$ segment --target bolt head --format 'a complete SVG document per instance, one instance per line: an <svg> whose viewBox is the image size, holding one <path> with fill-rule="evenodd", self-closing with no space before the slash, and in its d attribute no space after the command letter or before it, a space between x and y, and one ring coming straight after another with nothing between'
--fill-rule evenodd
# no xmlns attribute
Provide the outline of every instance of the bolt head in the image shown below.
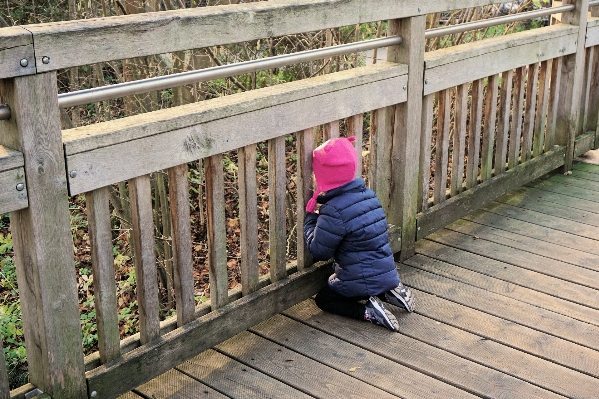
<svg viewBox="0 0 599 399"><path fill-rule="evenodd" d="M28 60L25 58L24 58L20 60L20 65L23 67L27 67L28 65Z"/></svg>
<svg viewBox="0 0 599 399"><path fill-rule="evenodd" d="M44 56L43 58L42 56L42 63L45 64L49 64L50 62L50 58L48 56Z"/></svg>
<svg viewBox="0 0 599 399"><path fill-rule="evenodd" d="M404 85L403 88L403 90L407 90L407 85Z"/></svg>
<svg viewBox="0 0 599 399"><path fill-rule="evenodd" d="M98 396L98 395L97 391L92 391L90 395L93 399L94 398Z"/></svg>
<svg viewBox="0 0 599 399"><path fill-rule="evenodd" d="M16 186L16 190L18 191L22 191L26 188L25 187L24 183L18 183Z"/></svg>
<svg viewBox="0 0 599 399"><path fill-rule="evenodd" d="M70 171L69 175L71 178L75 178L77 175L77 171L73 170L74 171Z"/></svg>

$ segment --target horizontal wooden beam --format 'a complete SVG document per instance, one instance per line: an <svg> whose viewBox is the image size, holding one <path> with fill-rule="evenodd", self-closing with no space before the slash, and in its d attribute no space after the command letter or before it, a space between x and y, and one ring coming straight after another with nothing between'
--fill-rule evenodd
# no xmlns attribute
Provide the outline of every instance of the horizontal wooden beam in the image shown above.
<svg viewBox="0 0 599 399"><path fill-rule="evenodd" d="M35 59L32 34L22 27L8 27L6 28L0 28L0 79L28 75L36 73L35 63Z"/></svg>
<svg viewBox="0 0 599 399"><path fill-rule="evenodd" d="M417 240L422 239L431 233L480 208L499 197L563 165L565 153L565 147L561 147L553 151L544 154L516 167L477 186L430 208L417 216Z"/></svg>
<svg viewBox="0 0 599 399"><path fill-rule="evenodd" d="M0 214L6 213L22 209L27 208L28 204L27 191L24 170L24 161L23 154L3 146L0 146Z"/></svg>
<svg viewBox="0 0 599 399"><path fill-rule="evenodd" d="M573 53L576 51L576 46L578 27L562 24L553 26L465 44L439 50L425 54L425 79L424 94L427 95L474 80L483 78L512 69Z"/></svg>
<svg viewBox="0 0 599 399"><path fill-rule="evenodd" d="M122 59L246 41L314 31L366 22L402 18L431 13L486 5L501 1L473 0L441 1L420 3L407 0L379 0L374 8L370 0L312 0L296 1L281 0L215 7L205 7L95 19L28 25L27 29L33 33L35 44L38 72L46 71L118 59ZM49 63L45 64L40 61L44 57L49 57Z"/></svg>
<svg viewBox="0 0 599 399"><path fill-rule="evenodd" d="M585 46L586 48L599 45L599 18L595 18L589 17L587 25L587 32Z"/></svg>
<svg viewBox="0 0 599 399"><path fill-rule="evenodd" d="M397 64L378 64L371 67L365 67L229 96L222 98L91 126L79 129L67 130L63 136L71 196L135 177L277 137L336 120L406 101L407 66ZM114 162L121 158L124 162Z"/></svg>
<svg viewBox="0 0 599 399"><path fill-rule="evenodd" d="M116 397L157 376L188 359L239 333L260 322L317 293L324 284L331 271L329 264L313 267L304 272L300 272L249 295L232 304L227 305L164 336L130 352L113 362L101 366L87 373L88 388L89 392L97 392L97 397Z"/></svg>
<svg viewBox="0 0 599 399"><path fill-rule="evenodd" d="M574 157L579 156L589 151L594 149L595 137L595 132L588 132L581 135L576 138L574 150Z"/></svg>

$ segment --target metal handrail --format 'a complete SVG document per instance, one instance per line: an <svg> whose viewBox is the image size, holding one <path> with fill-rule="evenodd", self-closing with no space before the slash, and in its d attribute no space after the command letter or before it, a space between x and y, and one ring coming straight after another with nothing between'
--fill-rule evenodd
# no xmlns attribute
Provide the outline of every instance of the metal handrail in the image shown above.
<svg viewBox="0 0 599 399"><path fill-rule="evenodd" d="M11 115L11 111L8 105L2 104L0 104L0 120L6 120L10 119Z"/></svg>
<svg viewBox="0 0 599 399"><path fill-rule="evenodd" d="M593 1L589 1L589 7L592 7L599 6L599 0L595 0Z"/></svg>
<svg viewBox="0 0 599 399"><path fill-rule="evenodd" d="M99 101L174 87L222 78L309 61L401 44L403 39L399 36L393 36L318 49L242 62L192 71L123 83L102 87L61 94L57 95L60 107L68 107L86 104Z"/></svg>
<svg viewBox="0 0 599 399"><path fill-rule="evenodd" d="M466 23L444 27L427 30L425 33L425 38L428 39L474 30L480 29L496 25L532 19L559 13L564 13L575 9L575 5L566 5L557 7L543 9L498 17Z"/></svg>

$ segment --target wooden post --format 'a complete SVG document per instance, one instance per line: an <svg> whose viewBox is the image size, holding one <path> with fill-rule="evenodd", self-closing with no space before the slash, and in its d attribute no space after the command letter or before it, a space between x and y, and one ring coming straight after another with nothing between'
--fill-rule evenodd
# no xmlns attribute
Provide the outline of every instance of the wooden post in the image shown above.
<svg viewBox="0 0 599 399"><path fill-rule="evenodd" d="M415 253L416 227L416 217L418 205L420 139L421 135L421 120L423 93L425 38L426 17L422 15L406 19L389 21L389 35L398 34L403 37L403 45L388 48L388 60L408 64L409 70L407 89L408 93L408 101L396 106L395 124L393 134L391 165L391 181L388 222L401 227L402 232L400 260L406 259Z"/></svg>
<svg viewBox="0 0 599 399"><path fill-rule="evenodd" d="M314 144L314 128L308 128L302 132L298 132L297 143L297 239L297 260L298 270L301 271L312 265L312 258L305 244L304 235L305 207L313 192L312 183L312 159Z"/></svg>
<svg viewBox="0 0 599 399"><path fill-rule="evenodd" d="M558 108L556 135L556 144L566 147L566 155L564 163L564 171L572 170L572 163L574 155L574 145L576 136L582 133L582 116L581 107L585 70L585 58L586 54L585 41L589 0L565 0L562 5L573 4L577 7L573 12L562 13L562 23L580 26L578 36L576 53L563 57L563 63L561 72L560 103L566 106Z"/></svg>
<svg viewBox="0 0 599 399"><path fill-rule="evenodd" d="M87 398L76 280L75 276L73 247L68 206L68 196L57 93L57 81L55 72L22 77L7 81L8 102L12 112L11 120L2 124L1 143L22 152L24 157L29 203L29 208L10 213L11 228L23 318L23 323L31 383L55 398Z"/></svg>
<svg viewBox="0 0 599 399"><path fill-rule="evenodd" d="M256 159L256 143L251 145L238 149L239 169L239 207L240 229L241 265L241 277L242 291L243 295L247 295L257 289L259 281L258 240L257 190Z"/></svg>
<svg viewBox="0 0 599 399"><path fill-rule="evenodd" d="M594 148L599 149L599 46L595 46L594 51L594 59L592 72L591 91L591 96L590 103L592 108L589 117L589 124L587 128L595 131L595 139ZM591 7L591 17L599 17L599 6Z"/></svg>
<svg viewBox="0 0 599 399"><path fill-rule="evenodd" d="M270 271L271 281L275 282L287 277L286 266L286 183L285 137L281 136L268 141L268 154L269 210L269 241L270 263Z"/></svg>

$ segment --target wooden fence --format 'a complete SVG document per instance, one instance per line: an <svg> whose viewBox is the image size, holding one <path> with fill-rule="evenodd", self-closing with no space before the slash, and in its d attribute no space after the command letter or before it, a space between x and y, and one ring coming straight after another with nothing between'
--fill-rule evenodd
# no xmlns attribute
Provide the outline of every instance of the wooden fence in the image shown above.
<svg viewBox="0 0 599 399"><path fill-rule="evenodd" d="M368 180L387 210L393 248L402 260L413 254L415 241L509 191L559 167L569 170L574 157L597 146L599 85L599 6L589 10L588 0L575 0L576 10L563 15L560 24L425 53L425 14L488 5L488 0L429 1L424 3L390 0L301 1L282 0L237 5L25 26L0 29L0 102L10 106L11 120L0 121L0 212L10 214L31 384L9 393L4 362L0 362L0 398L19 397L36 388L55 398L112 398L135 387L204 350L316 293L329 273L327 266L314 266L300 238L295 265L286 264L286 192L285 136L297 134L297 235L301 238L305 203L311 191L311 151L314 145L314 127L325 126L328 138L339 134L339 120L347 120L348 134L357 135L356 145L362 149L363 113L376 111L376 125L370 128ZM389 19L387 35L401 35L403 44L388 48L385 62L188 105L62 131L57 96L57 70L87 64L300 33ZM124 181L128 183L131 201L140 333L123 341L119 337L109 204L109 186ZM85 194L92 255L99 352L83 358L68 198ZM150 173L168 170L177 317L159 322ZM187 163L203 159L205 167L211 302L196 306L193 286L190 214ZM238 151L242 262L240 290L228 290L223 152ZM256 143L268 141L270 276L261 279L258 274L256 184Z"/></svg>

